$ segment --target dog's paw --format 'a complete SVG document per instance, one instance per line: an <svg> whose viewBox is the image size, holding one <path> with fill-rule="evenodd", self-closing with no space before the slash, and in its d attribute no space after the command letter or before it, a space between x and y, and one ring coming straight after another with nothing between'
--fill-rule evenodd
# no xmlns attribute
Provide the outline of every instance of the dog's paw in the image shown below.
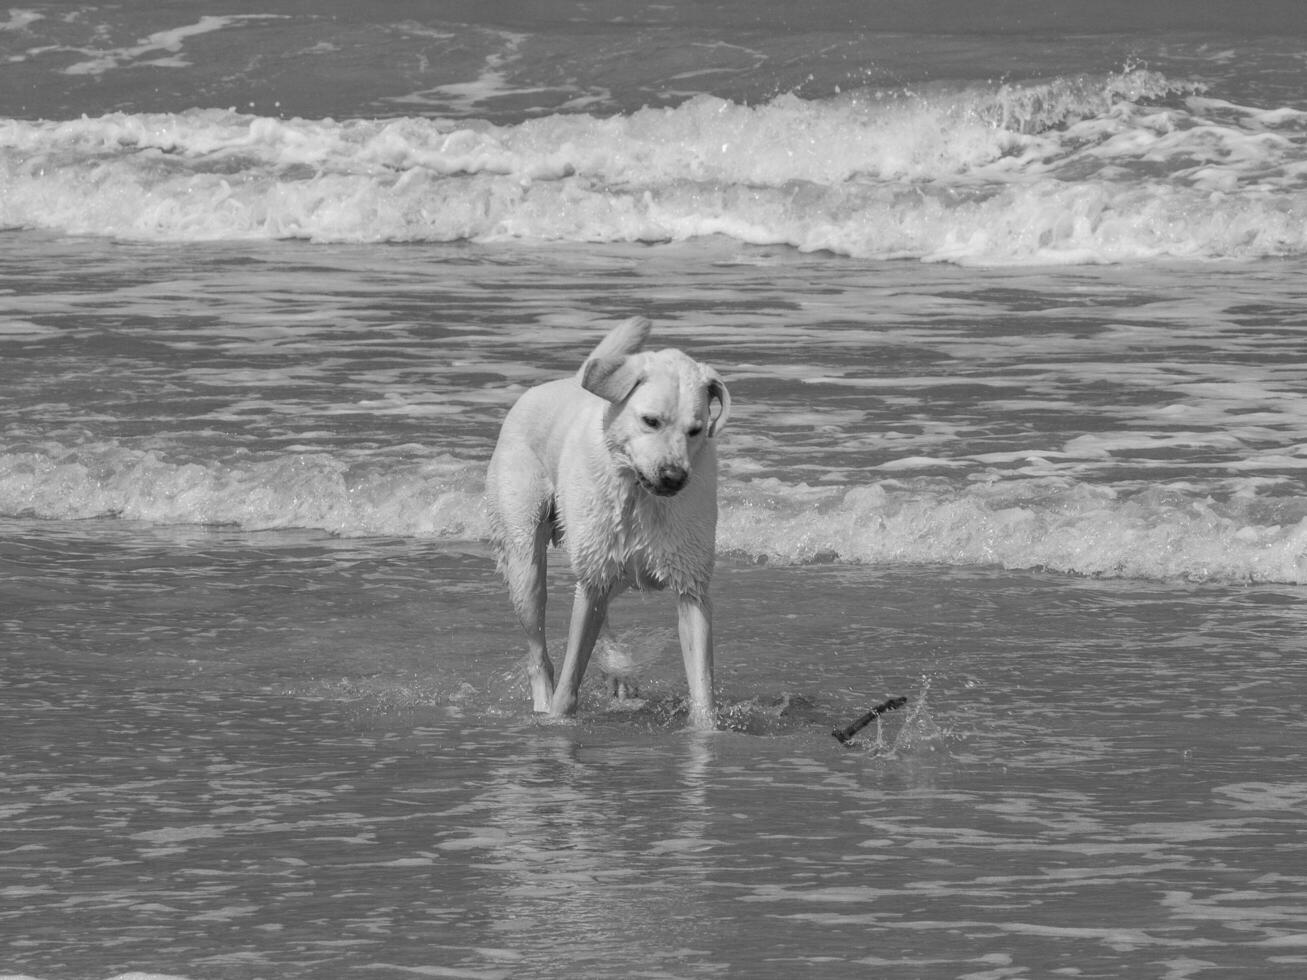
<svg viewBox="0 0 1307 980"><path fill-rule="evenodd" d="M618 701L635 700L639 698L638 682L634 676L615 674L604 672L604 679L605 685L611 697Z"/></svg>

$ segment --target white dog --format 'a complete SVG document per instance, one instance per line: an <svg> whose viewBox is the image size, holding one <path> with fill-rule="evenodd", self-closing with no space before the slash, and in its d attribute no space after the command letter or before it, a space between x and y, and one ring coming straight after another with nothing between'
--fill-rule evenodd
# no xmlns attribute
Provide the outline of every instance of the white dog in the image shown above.
<svg viewBox="0 0 1307 980"><path fill-rule="evenodd" d="M625 588L673 588L677 594L679 634L690 695L690 722L695 728L713 728L715 717L709 585L714 562L717 513L715 439L730 415L730 397L719 375L677 349L641 352L651 326L647 319L638 316L617 326L595 349L576 376L543 384L525 392L506 416L487 472L487 501L498 560L528 642L528 670L535 710L561 717L575 712L581 680L613 596ZM550 542L564 545L578 579L565 658L557 678L547 653L545 637L546 549Z"/></svg>

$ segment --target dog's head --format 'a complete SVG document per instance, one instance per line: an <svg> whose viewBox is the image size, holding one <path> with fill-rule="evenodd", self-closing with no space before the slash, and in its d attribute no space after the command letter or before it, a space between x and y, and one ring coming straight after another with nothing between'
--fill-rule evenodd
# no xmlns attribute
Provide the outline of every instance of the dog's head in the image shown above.
<svg viewBox="0 0 1307 980"><path fill-rule="evenodd" d="M637 482L649 492L659 496L674 496L689 483L694 464L707 440L714 438L726 424L730 409L730 395L719 374L676 349L642 352L650 327L649 320L639 316L622 324L610 333L581 368L581 386L611 403L606 416L606 439L612 452L632 469Z"/></svg>

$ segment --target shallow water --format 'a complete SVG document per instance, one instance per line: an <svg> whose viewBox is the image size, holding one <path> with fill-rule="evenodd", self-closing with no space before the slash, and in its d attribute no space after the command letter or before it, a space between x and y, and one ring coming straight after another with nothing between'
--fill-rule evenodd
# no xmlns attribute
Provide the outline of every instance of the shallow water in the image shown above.
<svg viewBox="0 0 1307 980"><path fill-rule="evenodd" d="M874 967L916 976L1300 974L1304 964L1303 876L1293 871L1303 819L1303 623L1296 481L1301 294L1290 268L1003 271L850 263L715 245L667 246L637 253L268 245L247 252L24 238L36 254L12 247L8 373L8 509L0 544L5 665L3 969L44 979L148 971L195 978L337 975L596 976L638 968L654 976L845 974ZM592 674L579 722L545 726L529 714L519 636L481 535L480 479L499 415L525 382L570 370L594 331L583 311L640 302L674 341L724 369L737 406L723 443L723 555L716 582L721 733L684 734L681 673L667 598L626 596L613 609L618 652L636 663L643 701L612 707ZM893 694L910 700L844 750L829 733ZM565 629L567 582L557 568L549 629L556 645Z"/></svg>
<svg viewBox="0 0 1307 980"><path fill-rule="evenodd" d="M1292 871L1303 826L1302 604L1296 591L1273 587L1129 585L1031 573L825 566L781 570L727 563L718 581L723 732L704 736L680 732L678 657L670 644L644 668L641 707L609 707L593 682L579 722L543 726L529 714L499 591L484 557L402 542L348 543L318 535L112 533L119 547L78 546L79 525L59 547L6 542L5 569L39 585L7 664L4 777L7 967L39 976L99 976L130 969L208 977L315 976L346 971L478 976L606 975L635 965L652 977L733 974L840 976L873 966L917 976L1191 976L1209 970L1292 977L1304 967L1304 877ZM618 605L618 635L653 635L670 624L669 602L634 598ZM828 733L892 692L910 701L844 749ZM94 597L128 577L148 600L108 610Z"/></svg>
<svg viewBox="0 0 1307 980"><path fill-rule="evenodd" d="M714 240L658 248L457 246L135 245L16 235L0 241L0 257L15 288L0 304L8 322L0 371L10 408L0 460L0 502L5 512L55 520L113 516L156 523L321 528L342 534L484 539L481 498L485 464L502 414L526 385L572 372L607 322L640 311L656 319L655 343L677 344L726 372L738 406L723 457L721 549L755 560L992 564L1161 579L1303 582L1307 500L1301 490L1305 372L1301 263L1002 270L855 262Z"/></svg>

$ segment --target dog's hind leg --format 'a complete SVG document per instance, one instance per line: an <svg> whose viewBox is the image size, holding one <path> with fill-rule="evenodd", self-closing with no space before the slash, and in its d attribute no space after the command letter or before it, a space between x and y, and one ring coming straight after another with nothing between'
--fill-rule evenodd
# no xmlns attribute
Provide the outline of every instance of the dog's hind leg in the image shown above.
<svg viewBox="0 0 1307 980"><path fill-rule="evenodd" d="M639 697L638 680L634 672L636 665L625 642L620 642L614 632L610 615L595 645L595 655L598 659L605 686L613 699L620 701L634 700Z"/></svg>
<svg viewBox="0 0 1307 980"><path fill-rule="evenodd" d="M580 685L596 641L604 625L610 597L608 593L597 593L577 584L571 619L567 649L562 667L557 678L550 712L556 716L566 716L574 713L578 705Z"/></svg>
<svg viewBox="0 0 1307 980"><path fill-rule="evenodd" d="M527 670L535 712L545 712L550 709L554 688L553 668L547 652L545 629L547 550L549 543L559 535L552 488L546 471L520 438L501 435L488 467L486 502L499 568L506 582L513 606L526 636L528 649Z"/></svg>
<svg viewBox="0 0 1307 980"><path fill-rule="evenodd" d="M547 546L557 532L552 503L534 482L531 473L514 470L501 471L492 460L487 497L499 568L506 582L513 606L526 637L528 649L527 670L535 712L549 711L554 689L553 668L547 652L545 628L545 613L547 597Z"/></svg>
<svg viewBox="0 0 1307 980"><path fill-rule="evenodd" d="M547 547L554 530L552 521L544 518L536 527L530 551L505 552L503 562L504 572L519 621L527 637L528 652L527 671L535 712L546 712L550 710L554 692L554 670L546 649L545 614L547 598Z"/></svg>

